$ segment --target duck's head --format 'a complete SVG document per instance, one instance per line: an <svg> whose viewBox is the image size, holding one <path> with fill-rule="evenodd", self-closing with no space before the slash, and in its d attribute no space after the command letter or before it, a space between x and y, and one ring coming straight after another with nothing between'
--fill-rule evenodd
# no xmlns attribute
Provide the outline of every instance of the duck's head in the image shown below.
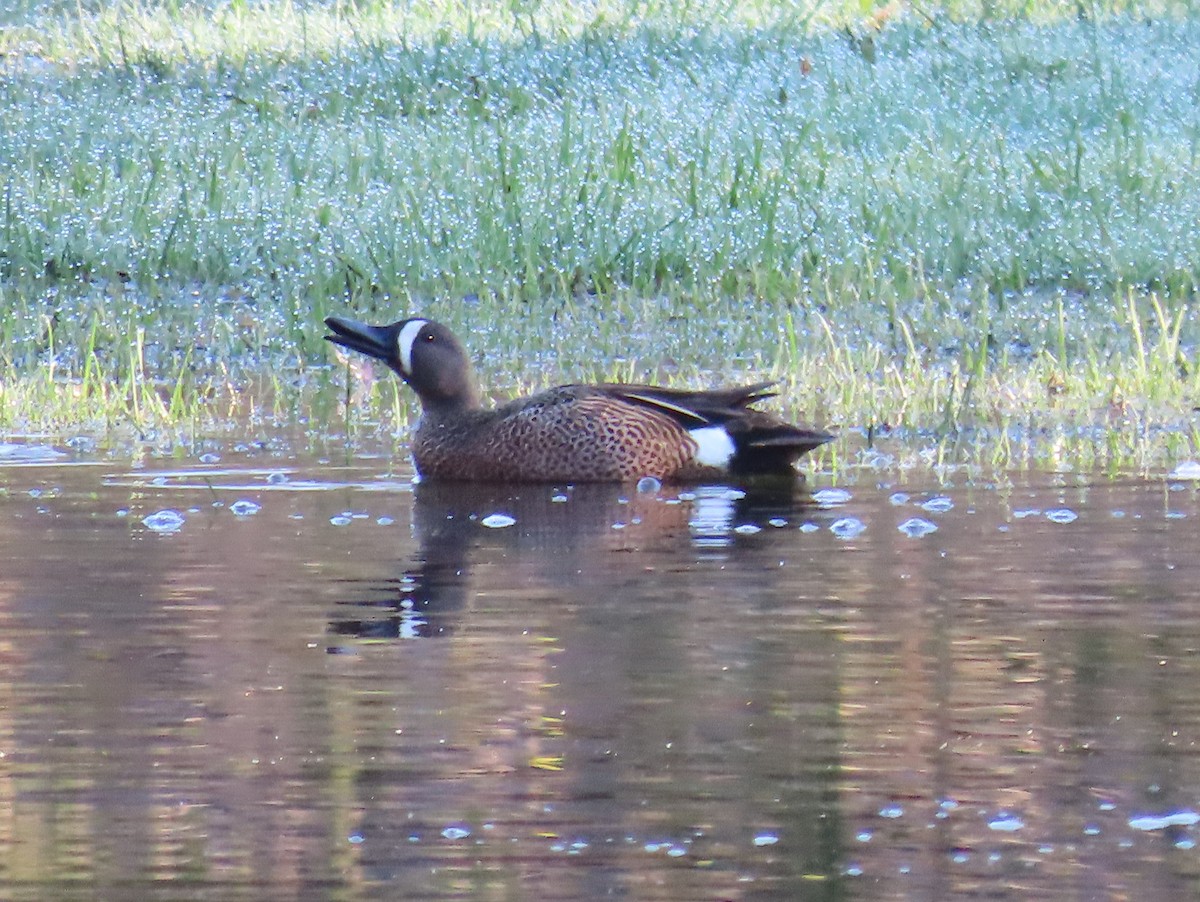
<svg viewBox="0 0 1200 902"><path fill-rule="evenodd" d="M410 318L384 326L374 326L341 317L330 316L324 322L333 334L325 336L326 340L383 361L413 389L426 409L443 410L477 407L479 403L479 395L470 361L464 347L445 325L423 318Z"/></svg>

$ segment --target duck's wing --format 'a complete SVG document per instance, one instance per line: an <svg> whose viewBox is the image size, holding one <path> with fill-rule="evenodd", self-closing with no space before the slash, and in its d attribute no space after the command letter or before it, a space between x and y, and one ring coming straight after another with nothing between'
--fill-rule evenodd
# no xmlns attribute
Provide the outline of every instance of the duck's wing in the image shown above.
<svg viewBox="0 0 1200 902"><path fill-rule="evenodd" d="M615 383L602 384L588 387L599 393L634 404L658 410L670 416L686 428L695 428L707 425L721 425L746 415L751 404L776 395L770 390L776 383L767 381L741 386L702 390L673 389L647 385Z"/></svg>
<svg viewBox="0 0 1200 902"><path fill-rule="evenodd" d="M781 470L806 453L833 439L831 433L790 423L771 413L752 409L754 403L776 395L774 382L761 382L742 386L694 391L640 385L608 384L591 387L608 396L665 413L689 431L712 427L722 428L733 442L735 454L730 464L731 469L746 472L764 472Z"/></svg>

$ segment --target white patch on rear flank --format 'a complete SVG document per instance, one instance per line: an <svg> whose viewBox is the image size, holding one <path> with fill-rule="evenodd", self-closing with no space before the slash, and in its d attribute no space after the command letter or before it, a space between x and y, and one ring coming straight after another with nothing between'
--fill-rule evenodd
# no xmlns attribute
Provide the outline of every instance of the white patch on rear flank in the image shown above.
<svg viewBox="0 0 1200 902"><path fill-rule="evenodd" d="M715 468L727 468L736 451L735 444L723 426L707 426L689 430L689 434L697 444L697 449L693 456L694 463Z"/></svg>
<svg viewBox="0 0 1200 902"><path fill-rule="evenodd" d="M422 319L415 319L410 321L401 329L397 339L398 350L403 373L411 376L412 353L413 347L421 330L427 325L427 321Z"/></svg>

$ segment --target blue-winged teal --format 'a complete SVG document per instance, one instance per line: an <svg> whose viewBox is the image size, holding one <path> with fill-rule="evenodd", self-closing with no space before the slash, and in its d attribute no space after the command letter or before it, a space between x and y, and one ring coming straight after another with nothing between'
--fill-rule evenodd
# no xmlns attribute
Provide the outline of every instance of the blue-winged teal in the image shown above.
<svg viewBox="0 0 1200 902"><path fill-rule="evenodd" d="M771 395L769 382L712 390L690 391L631 384L566 385L521 398L494 409L483 409L471 364L463 347L446 326L423 318L410 318L385 326L373 326L340 317L328 317L329 341L384 361L416 392L424 411L411 448L417 472L427 478L503 482L587 482L635 480L647 475L666 481L699 480L729 474L789 474L796 459L833 437L825 432L796 426L749 406Z"/></svg>

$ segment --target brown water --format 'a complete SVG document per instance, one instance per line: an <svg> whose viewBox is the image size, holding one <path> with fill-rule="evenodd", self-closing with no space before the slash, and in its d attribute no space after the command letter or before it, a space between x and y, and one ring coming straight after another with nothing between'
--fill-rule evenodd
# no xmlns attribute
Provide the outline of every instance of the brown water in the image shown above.
<svg viewBox="0 0 1200 902"><path fill-rule="evenodd" d="M222 450L219 461L62 457L0 447L0 898L211 899L261 898L550 899L1179 899L1200 886L1200 580L1197 483L1169 478L867 470L811 480L823 505L797 493L692 490L415 488L384 456L344 452L337 463L293 453L280 447Z"/></svg>

